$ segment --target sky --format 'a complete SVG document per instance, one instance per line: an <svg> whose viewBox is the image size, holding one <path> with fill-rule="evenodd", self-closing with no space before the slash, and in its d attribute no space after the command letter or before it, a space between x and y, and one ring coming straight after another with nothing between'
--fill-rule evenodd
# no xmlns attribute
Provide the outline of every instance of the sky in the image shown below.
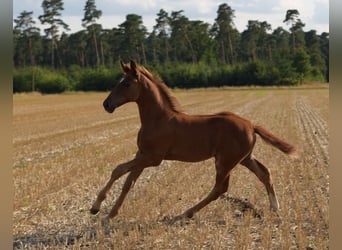
<svg viewBox="0 0 342 250"><path fill-rule="evenodd" d="M275 29L280 26L287 30L290 28L283 22L287 10L292 9L297 9L300 14L299 18L305 23L304 31L316 30L319 35L323 32L329 32L329 0L298 0L294 1L284 0L232 0L228 1L220 0L95 0L97 9L102 10L102 16L96 21L105 29L112 29L125 21L127 14L136 14L142 16L144 26L150 31L152 31L158 11L162 8L170 14L173 11L184 10L183 14L191 20L200 20L212 24L217 16L217 12L218 6L222 3L227 3L235 12L235 17L233 21L237 29L241 32L246 29L248 20L266 21ZM81 21L84 15L84 7L87 0L64 0L64 11L61 12L61 19L69 25L70 31L67 33L74 33L84 28L81 25ZM33 11L33 15L36 19L36 24L43 32L44 27L40 23L37 17L43 14L41 5L42 1L32 0L13 0L13 19L17 18L22 11Z"/></svg>

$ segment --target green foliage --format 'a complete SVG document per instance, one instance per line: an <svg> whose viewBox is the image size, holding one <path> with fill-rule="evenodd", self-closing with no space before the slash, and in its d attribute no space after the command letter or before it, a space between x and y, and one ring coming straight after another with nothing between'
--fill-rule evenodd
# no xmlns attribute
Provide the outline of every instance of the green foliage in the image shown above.
<svg viewBox="0 0 342 250"><path fill-rule="evenodd" d="M18 69L14 69L13 74L13 93L22 92L28 92L34 90L38 91L45 94L59 93L63 92L67 90L69 86L69 82L67 78L60 72L54 71L46 68L36 67L32 68Z"/></svg>
<svg viewBox="0 0 342 250"><path fill-rule="evenodd" d="M68 86L68 79L62 74L58 72L47 69L41 68L37 68L36 73L36 89L40 92L44 94L46 94L61 93L67 90Z"/></svg>
<svg viewBox="0 0 342 250"><path fill-rule="evenodd" d="M329 81L329 33L317 35L315 29L304 33L298 10L293 9L287 11L284 21L290 27L288 31L280 27L272 31L271 25L267 21L249 20L246 30L240 32L234 27L235 10L225 3L218 6L217 17L212 25L200 20L191 20L185 15L183 10L167 12L162 9L157 14L156 24L150 34L143 24L143 17L136 14L128 14L125 21L116 28L104 29L95 21L102 15L102 11L97 9L94 0L86 0L82 24L85 29L73 34L60 33L60 27L67 29L67 25L59 18L63 5L63 1L43 0L42 5L44 14L38 17L42 24L47 24L46 37L41 37L32 18L33 13L24 11L15 21L16 25L13 30L14 54L13 92L24 92L36 90L46 93L62 92L66 90L89 91L105 91L110 89L122 74L117 62L120 58L126 61L132 59L159 74L162 79L171 87L184 88L219 86L258 85L294 85L307 81ZM46 65L57 71L47 70ZM28 65L41 67L27 68Z"/></svg>
<svg viewBox="0 0 342 250"><path fill-rule="evenodd" d="M106 91L112 88L116 82L122 75L121 70L120 72L118 68L111 69L103 67L100 67L96 68L88 68L83 70L82 74L77 81L75 85L75 90L80 91ZM76 72L76 76L75 80L77 78L77 74Z"/></svg>
<svg viewBox="0 0 342 250"><path fill-rule="evenodd" d="M77 84L79 83L81 79L83 74L84 74L84 69L78 65L74 65L76 64L72 65L68 68L67 73L70 84L70 89L75 89Z"/></svg>
<svg viewBox="0 0 342 250"><path fill-rule="evenodd" d="M281 77L280 76L279 69L271 64L260 61L253 61L248 63L242 64L234 68L234 76L235 74L234 81L235 79L234 85L259 85L263 86L270 85L278 85L279 81Z"/></svg>
<svg viewBox="0 0 342 250"><path fill-rule="evenodd" d="M95 0L87 0L84 9L84 17L82 20L82 25L86 27L90 25L88 24L93 24L95 23L95 19L99 19L101 16L102 15L102 11L101 10L97 10L96 7Z"/></svg>
<svg viewBox="0 0 342 250"><path fill-rule="evenodd" d="M13 74L13 91L14 93L21 92L28 92L32 91L32 68L31 70L23 69L14 69Z"/></svg>
<svg viewBox="0 0 342 250"><path fill-rule="evenodd" d="M158 72L160 76L170 87L185 88L195 88L215 86L217 87L222 86L232 86L255 85L265 86L268 85L296 85L298 81L297 78L297 74L293 73L291 67L289 68L290 76L280 71L286 67L283 65L279 65L284 67L278 67L272 63L268 63L260 61L253 61L255 62L241 63L234 66L227 65L211 66L204 64L180 64L174 65L166 64L157 66L153 69Z"/></svg>
<svg viewBox="0 0 342 250"><path fill-rule="evenodd" d="M308 77L312 76L310 74L312 69L310 63L310 57L306 52L304 49L300 48L296 50L293 61L293 66L298 74L301 82Z"/></svg>
<svg viewBox="0 0 342 250"><path fill-rule="evenodd" d="M180 63L178 64L168 63L145 66L156 74L171 88L195 88L229 86L242 86L257 85L261 86L296 85L304 80L315 80L319 79L323 80L323 76L318 68L310 67L306 64L308 58L299 52L295 63L287 60L281 60L276 63L257 60L245 63L241 63L234 65L221 64L217 65L210 65L203 63L194 64L190 63ZM123 74L119 66L112 68L103 67L91 68L82 68L77 65L72 65L67 71L54 71L43 68L36 68L34 74L36 89L43 93L59 93L66 90L77 91L106 91L111 89ZM13 92L27 92L32 90L32 68L24 69L15 69L13 73Z"/></svg>

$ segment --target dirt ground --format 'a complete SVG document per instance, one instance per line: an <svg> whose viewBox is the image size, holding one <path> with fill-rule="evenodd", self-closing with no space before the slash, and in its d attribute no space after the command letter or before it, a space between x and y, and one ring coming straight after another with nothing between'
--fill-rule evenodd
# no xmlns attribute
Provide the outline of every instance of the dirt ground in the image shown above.
<svg viewBox="0 0 342 250"><path fill-rule="evenodd" d="M107 228L102 228L100 221L102 216L109 212L121 188L124 177L115 183L103 205L99 215L90 215L89 210L97 194L109 178L112 170L118 164L132 159L136 150L136 137L140 124L136 104L128 104L109 114L103 110L102 102L108 93L70 93L59 95L17 94L13 96L13 174L14 178L13 245L14 249L328 249L329 201L329 156L328 152L329 132L328 122L329 114L329 88L323 85L304 88L262 88L187 90L173 91L186 112L192 114L204 114L225 111L234 112L269 130L299 148L299 156L293 160L257 138L254 155L269 168L272 174L281 207L278 215L270 211L266 190L254 175L241 165L237 166L232 173L228 192L195 215L193 219L170 224L170 218L181 213L204 197L213 188L215 172L213 160L190 164L176 161L165 161L158 167L146 169L127 197L118 215Z"/></svg>

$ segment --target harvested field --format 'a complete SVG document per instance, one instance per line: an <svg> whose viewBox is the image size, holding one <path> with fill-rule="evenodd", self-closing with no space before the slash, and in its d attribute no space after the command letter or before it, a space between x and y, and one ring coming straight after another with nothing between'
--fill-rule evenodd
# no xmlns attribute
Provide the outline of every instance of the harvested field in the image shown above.
<svg viewBox="0 0 342 250"><path fill-rule="evenodd" d="M185 111L191 114L203 114L224 111L232 111L266 128L275 134L298 147L300 153L298 158L292 159L266 144L258 137L254 152L255 156L271 170L281 209L278 216L270 211L266 190L256 177L241 165L237 166L231 175L228 193L210 204L190 219L170 225L170 218L181 213L204 197L212 188L215 173L213 160L196 163L165 161L158 167L146 169L127 197L118 215L107 228L102 228L100 224L101 216L109 212L121 188L124 178L116 182L103 204L99 215L90 215L89 210L97 194L109 178L112 170L116 165L131 159L136 151L136 137L140 124L136 104L128 104L116 110L114 114L107 114L101 106L107 93L81 93L43 96L36 94L18 94L13 97L13 165L14 186L13 227L14 249L328 249L329 201L328 151L329 133L328 121L329 113L329 89L325 86L313 86L306 88L264 88L192 90L175 92Z"/></svg>

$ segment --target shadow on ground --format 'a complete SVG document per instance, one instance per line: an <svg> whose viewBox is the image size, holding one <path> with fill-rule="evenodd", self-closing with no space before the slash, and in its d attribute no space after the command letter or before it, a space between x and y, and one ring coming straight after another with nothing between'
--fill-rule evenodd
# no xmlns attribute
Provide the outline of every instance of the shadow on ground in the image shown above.
<svg viewBox="0 0 342 250"><path fill-rule="evenodd" d="M87 227L83 232L71 232L62 234L47 232L42 231L44 230L39 230L35 233L21 236L14 236L13 245L13 249L30 249L33 247L63 246L65 247L74 245L78 242L97 242L99 236L99 225L95 225L91 228ZM233 217L236 218L244 217L247 213L252 215L253 217L261 219L263 216L263 211L256 209L247 199L233 198L223 194L220 199L228 202L233 210ZM109 235L111 232L120 230L124 232L128 232L134 229L141 231L149 231L152 226L145 223L140 223L136 221L128 222L118 219L115 223L101 227L103 230L100 234ZM156 222L169 226L185 226L191 223L191 220L185 219L178 223L173 223L173 217L169 216L165 216ZM222 224L222 221L217 221L218 224ZM83 247L89 247L86 243Z"/></svg>

